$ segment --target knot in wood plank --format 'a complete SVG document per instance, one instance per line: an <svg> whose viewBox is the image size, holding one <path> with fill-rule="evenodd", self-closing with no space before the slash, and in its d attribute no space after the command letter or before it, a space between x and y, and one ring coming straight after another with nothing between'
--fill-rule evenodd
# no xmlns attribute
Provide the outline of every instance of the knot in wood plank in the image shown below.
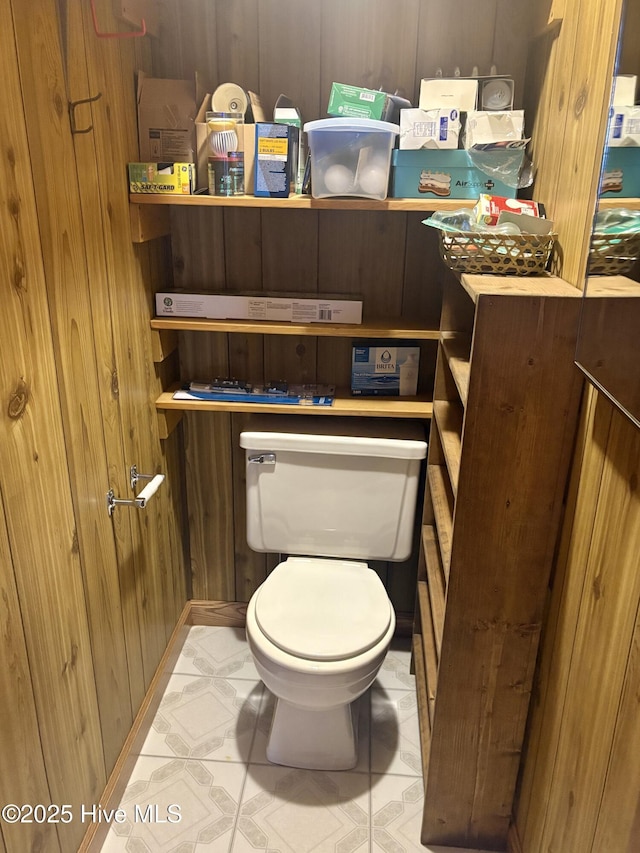
<svg viewBox="0 0 640 853"><path fill-rule="evenodd" d="M30 396L29 389L25 381L21 377L15 389L10 395L7 412L9 417L13 420L19 419L23 414L27 406Z"/></svg>
<svg viewBox="0 0 640 853"><path fill-rule="evenodd" d="M588 95L589 93L587 84L584 84L580 90L574 104L574 112L576 119L580 116L587 104L588 100Z"/></svg>

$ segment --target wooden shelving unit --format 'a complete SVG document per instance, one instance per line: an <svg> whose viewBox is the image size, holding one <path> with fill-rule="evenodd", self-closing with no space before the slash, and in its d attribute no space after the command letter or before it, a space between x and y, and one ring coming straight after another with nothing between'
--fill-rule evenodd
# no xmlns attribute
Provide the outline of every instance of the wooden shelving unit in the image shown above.
<svg viewBox="0 0 640 853"><path fill-rule="evenodd" d="M131 235L133 243L142 243L170 233L170 208L174 206L196 208L250 208L296 210L373 211L394 212L429 212L439 210L453 210L466 207L473 207L475 200L422 198L418 199L390 198L381 201L353 198L337 198L315 199L307 195L292 195L287 198L262 198L249 195L230 197L211 196L204 194L181 196L169 194L130 194Z"/></svg>
<svg viewBox="0 0 640 853"><path fill-rule="evenodd" d="M430 419L432 414L432 401L424 397L378 398L350 397L348 391L338 391L332 406L250 403L175 399L172 394L180 387L176 385L159 396L155 406L159 410L214 412L255 412L285 414L299 414L325 416L391 417L398 418Z"/></svg>
<svg viewBox="0 0 640 853"><path fill-rule="evenodd" d="M516 278L464 275L445 289L427 466L427 482L416 600L414 656L419 701L425 784L422 842L456 847L505 849L548 581L560 520L563 491L576 424L581 383L574 361L581 292L556 277Z"/></svg>
<svg viewBox="0 0 640 853"><path fill-rule="evenodd" d="M320 337L374 338L376 337L396 339L413 338L421 340L439 340L439 330L414 324L409 325L402 319L371 322L371 320L360 325L320 323L306 324L298 323L239 320L221 320L186 318L159 318L151 320L151 328L157 330L175 330L249 334L288 335L296 336L305 335Z"/></svg>
<svg viewBox="0 0 640 853"><path fill-rule="evenodd" d="M598 199L598 208L603 210L619 208L622 208L634 210L640 210L640 198L623 198L607 197Z"/></svg>

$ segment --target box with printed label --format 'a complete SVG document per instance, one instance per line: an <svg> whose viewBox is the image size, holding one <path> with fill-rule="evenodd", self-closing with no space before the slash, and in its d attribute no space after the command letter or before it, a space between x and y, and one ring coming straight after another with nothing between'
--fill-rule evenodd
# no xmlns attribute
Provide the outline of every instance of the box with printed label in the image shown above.
<svg viewBox="0 0 640 853"><path fill-rule="evenodd" d="M186 162L196 162L195 118L196 114L196 88L194 80L180 80L151 77L140 71L138 75L137 96L138 118L139 152L141 161Z"/></svg>
<svg viewBox="0 0 640 853"><path fill-rule="evenodd" d="M619 147L608 149L602 175L600 196L605 197L636 198L640 196L640 147Z"/></svg>
<svg viewBox="0 0 640 853"><path fill-rule="evenodd" d="M271 197L280 198L289 196L291 187L291 159L293 155L292 136L294 129L290 125L274 123L259 122L255 127L254 195L258 197Z"/></svg>
<svg viewBox="0 0 640 853"><path fill-rule="evenodd" d="M466 150L450 150L446 151L421 149L417 150L393 150L392 155L392 196L398 198L458 198L462 199L477 198L482 193L491 193L512 198L516 197L518 172L523 160L524 152L511 150L506 151L484 152L477 159ZM514 181L512 187L498 177L504 172ZM479 161L492 167L488 172L477 167Z"/></svg>
<svg viewBox="0 0 640 853"><path fill-rule="evenodd" d="M190 293L182 291L156 292L156 316L197 317L212 319L229 319L307 323L329 323L358 325L362 323L362 300L337 297L332 295L309 298L303 295L251 293L228 294Z"/></svg>
<svg viewBox="0 0 640 853"><path fill-rule="evenodd" d="M455 108L426 110L418 109L401 109L400 114L400 125L399 146L400 150L435 149L457 149L461 125L459 111Z"/></svg>
<svg viewBox="0 0 640 853"><path fill-rule="evenodd" d="M640 146L640 106L623 106L613 108L609 125L608 145L612 147L627 147Z"/></svg>
<svg viewBox="0 0 640 853"><path fill-rule="evenodd" d="M187 195L195 192L196 180L196 171L194 163L163 163L149 162L145 163L128 163L130 193L165 193Z"/></svg>
<svg viewBox="0 0 640 853"><path fill-rule="evenodd" d="M420 351L419 345L413 341L398 341L373 339L354 342L352 346L351 393L355 396L415 396L417 391Z"/></svg>
<svg viewBox="0 0 640 853"><path fill-rule="evenodd" d="M381 120L385 113L389 96L384 92L333 82L331 89L327 112L328 116L360 118Z"/></svg>

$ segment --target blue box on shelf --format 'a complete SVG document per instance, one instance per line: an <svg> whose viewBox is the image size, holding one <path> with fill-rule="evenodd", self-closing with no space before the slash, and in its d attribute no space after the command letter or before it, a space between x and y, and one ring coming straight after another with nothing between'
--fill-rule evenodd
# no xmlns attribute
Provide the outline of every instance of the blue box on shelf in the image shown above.
<svg viewBox="0 0 640 853"><path fill-rule="evenodd" d="M467 150L447 150L419 149L415 150L394 150L392 157L392 197L409 198L453 198L467 199L475 198L484 193L515 199L517 191L517 176L524 157L523 150L512 150L485 152L481 155L470 154ZM497 176L503 174L512 176L513 186L506 183ZM491 167L487 172L479 168L478 162L486 163Z"/></svg>
<svg viewBox="0 0 640 853"><path fill-rule="evenodd" d="M601 183L601 197L635 198L640 196L640 147L632 146L628 147L611 147L606 151Z"/></svg>

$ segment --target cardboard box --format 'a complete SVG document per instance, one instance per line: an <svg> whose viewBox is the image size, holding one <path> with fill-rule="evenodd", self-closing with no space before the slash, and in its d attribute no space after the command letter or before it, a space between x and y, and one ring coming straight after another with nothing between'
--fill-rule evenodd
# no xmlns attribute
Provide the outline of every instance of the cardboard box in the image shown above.
<svg viewBox="0 0 640 853"><path fill-rule="evenodd" d="M476 109L478 94L478 80L474 78L423 78L420 85L419 108L427 110L434 109L448 109L455 108L463 113Z"/></svg>
<svg viewBox="0 0 640 853"><path fill-rule="evenodd" d="M471 111L467 113L464 134L464 148L469 149L476 145L482 145L523 139L524 127L524 110L513 110L511 111Z"/></svg>
<svg viewBox="0 0 640 853"><path fill-rule="evenodd" d="M458 144L461 124L459 111L455 108L430 110L414 109L404 109L400 111L400 125L399 148L403 150L434 149L458 149Z"/></svg>
<svg viewBox="0 0 640 853"><path fill-rule="evenodd" d="M191 163L164 163L148 162L144 163L128 163L130 193L164 193L185 195L192 194L195 190L196 183L195 176L195 165Z"/></svg>
<svg viewBox="0 0 640 853"><path fill-rule="evenodd" d="M417 198L446 198L477 199L481 193L494 193L507 197L516 197L516 179L512 187L493 176L479 169L469 152L462 150L438 151L422 149L417 151L397 150L392 151L392 197ZM483 158L495 166L508 165L517 169L522 165L524 151L498 151L484 154Z"/></svg>
<svg viewBox="0 0 640 853"><path fill-rule="evenodd" d="M267 123L256 123L255 128L255 155L254 178L254 194L258 197L266 197L285 198L289 196L291 187L291 160L292 154L291 135L294 130L291 126L285 124Z"/></svg>
<svg viewBox="0 0 640 853"><path fill-rule="evenodd" d="M332 84L327 112L328 116L362 118L382 120L387 106L388 95L383 92L334 82Z"/></svg>
<svg viewBox="0 0 640 853"><path fill-rule="evenodd" d="M191 293L182 291L156 292L156 316L197 317L212 319L234 319L310 323L362 324L362 300L342 298L331 295L312 298L295 294L280 294L275 295L259 293L231 294Z"/></svg>
<svg viewBox="0 0 640 853"><path fill-rule="evenodd" d="M496 194L480 194L476 205L473 210L477 222L483 222L488 225L497 225L502 212L524 213L534 217L544 216L544 208L534 201L500 196Z"/></svg>
<svg viewBox="0 0 640 853"><path fill-rule="evenodd" d="M612 106L616 107L621 106L630 106L635 105L635 101L637 81L636 75L619 75L614 78L614 85L612 102Z"/></svg>
<svg viewBox="0 0 640 853"><path fill-rule="evenodd" d="M603 170L600 195L606 197L635 198L640 196L640 148L636 147L610 148L606 154L605 164Z"/></svg>
<svg viewBox="0 0 640 853"><path fill-rule="evenodd" d="M614 107L611 117L609 125L608 146L613 147L640 146L640 106L627 106L623 107Z"/></svg>
<svg viewBox="0 0 640 853"><path fill-rule="evenodd" d="M153 78L140 71L138 75L137 88L138 126L140 162L196 162L196 141L195 128L196 106L194 81Z"/></svg>
<svg viewBox="0 0 640 853"><path fill-rule="evenodd" d="M396 341L372 339L354 342L352 346L351 393L355 396L415 396L417 388L420 353L419 345L412 341Z"/></svg>

